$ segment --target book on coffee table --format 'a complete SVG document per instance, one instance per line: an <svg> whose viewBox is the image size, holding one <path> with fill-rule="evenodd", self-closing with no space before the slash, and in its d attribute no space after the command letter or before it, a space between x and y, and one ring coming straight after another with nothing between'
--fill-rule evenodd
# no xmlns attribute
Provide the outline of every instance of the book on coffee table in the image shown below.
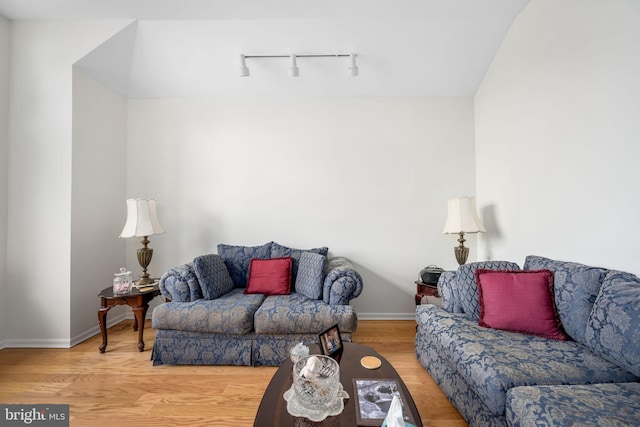
<svg viewBox="0 0 640 427"><path fill-rule="evenodd" d="M355 400L356 408L356 419L358 426L380 426L385 419L394 396L398 396L404 407L407 401L398 383L395 379L372 378L353 378L354 390L357 397ZM404 411L405 425L410 426L415 425L415 421L412 416L409 410Z"/></svg>

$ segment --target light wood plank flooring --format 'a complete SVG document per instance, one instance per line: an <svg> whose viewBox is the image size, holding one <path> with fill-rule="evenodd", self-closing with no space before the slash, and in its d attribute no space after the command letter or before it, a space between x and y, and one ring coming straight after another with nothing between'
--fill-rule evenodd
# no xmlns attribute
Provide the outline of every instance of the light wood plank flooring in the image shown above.
<svg viewBox="0 0 640 427"><path fill-rule="evenodd" d="M70 349L5 349L0 352L0 403L47 404L71 404L71 426L251 426L264 391L276 369L271 367L183 366L151 366L150 357L154 333L148 319L145 334L146 350L141 353L137 351L137 334L131 330L132 321L124 321L110 328L107 352L99 355L100 335L96 336ZM414 349L415 321L360 321L354 341L373 347L394 366L409 389L417 405L425 426L442 427L454 427L467 425L417 360Z"/></svg>

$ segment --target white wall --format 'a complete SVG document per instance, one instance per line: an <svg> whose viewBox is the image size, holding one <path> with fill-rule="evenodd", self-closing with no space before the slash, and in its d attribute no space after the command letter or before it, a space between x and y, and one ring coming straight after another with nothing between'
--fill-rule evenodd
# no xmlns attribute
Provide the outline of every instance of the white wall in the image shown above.
<svg viewBox="0 0 640 427"><path fill-rule="evenodd" d="M471 98L440 98L311 97L305 98L198 98L129 101L128 132L128 197L157 197L160 217L167 234L150 238L155 254L149 270L155 276L198 255L215 252L217 243L257 245L273 240L283 245L304 248L327 245L332 255L352 258L364 276L365 291L353 304L361 318L414 317L414 282L420 269L430 263L452 268L456 265L453 253L455 237L442 235L448 197L474 193L474 159L473 108ZM137 242L131 242L127 257L134 265Z"/></svg>
<svg viewBox="0 0 640 427"><path fill-rule="evenodd" d="M119 94L92 79L76 67L73 72L73 110L71 248L71 345L82 341L98 332L97 318L98 292L111 285L113 276L125 262L125 241L118 236L126 217L125 197L126 189L126 100ZM116 307L110 310L107 320L115 320L125 307Z"/></svg>
<svg viewBox="0 0 640 427"><path fill-rule="evenodd" d="M9 164L7 278L6 300L13 302L6 307L6 341L8 346L55 346L66 347L70 345L71 286L71 212L72 180L72 64L123 26L122 22L105 21L97 22L44 22L16 21L12 23L10 66L11 83L10 88L9 150L11 157ZM99 303L95 296L82 302L95 309ZM94 235L86 235L90 241Z"/></svg>
<svg viewBox="0 0 640 427"><path fill-rule="evenodd" d="M640 142L640 2L632 0L533 0L516 20L503 43L475 98L477 158L477 180L479 207L483 211L489 230L480 248L482 258L505 258L522 263L528 253L640 273L637 255L640 236L640 201L638 197Z"/></svg>
<svg viewBox="0 0 640 427"><path fill-rule="evenodd" d="M9 109L9 58L10 36L10 23L4 16L0 15L0 350L5 346L6 326L7 321L6 312L7 291L6 258L7 219L8 205L7 193L8 189L8 144L9 131L8 127Z"/></svg>

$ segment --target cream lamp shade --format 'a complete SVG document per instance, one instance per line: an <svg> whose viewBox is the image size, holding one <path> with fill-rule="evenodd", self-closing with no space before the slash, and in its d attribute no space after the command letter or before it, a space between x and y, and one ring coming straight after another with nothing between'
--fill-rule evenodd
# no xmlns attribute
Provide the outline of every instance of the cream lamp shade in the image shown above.
<svg viewBox="0 0 640 427"><path fill-rule="evenodd" d="M459 234L459 246L454 248L454 252L459 265L463 265L467 260L469 249L464 246L465 241L464 236L465 233L477 233L486 231L477 214L474 197L461 197L448 199L448 213L446 223L442 234Z"/></svg>
<svg viewBox="0 0 640 427"><path fill-rule="evenodd" d="M143 247L137 250L137 255L138 261L142 269L142 273L137 283L139 285L146 285L153 282L148 273L147 268L153 256L153 249L147 247L149 242L147 237L152 235L165 233L165 231L159 222L157 214L155 199L139 199L127 199L127 218L123 229L119 237L123 238L136 237L143 237L142 241Z"/></svg>
<svg viewBox="0 0 640 427"><path fill-rule="evenodd" d="M145 199L140 198L136 199L126 199L127 209L127 218L123 229L119 237L124 238L150 236L156 234L163 234L165 232L158 219L155 199Z"/></svg>

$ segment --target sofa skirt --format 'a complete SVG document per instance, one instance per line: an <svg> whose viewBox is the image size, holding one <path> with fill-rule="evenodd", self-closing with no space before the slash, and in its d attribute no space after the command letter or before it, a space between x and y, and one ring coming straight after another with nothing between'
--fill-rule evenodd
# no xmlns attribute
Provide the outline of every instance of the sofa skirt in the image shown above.
<svg viewBox="0 0 640 427"><path fill-rule="evenodd" d="M206 333L157 329L151 357L154 366L166 364L173 365L228 365L251 366L280 366L283 361L289 357L289 352L292 347L301 342L306 345L318 344L318 334L260 334L250 333L241 335ZM351 341L352 337L351 333L341 333L342 341Z"/></svg>

